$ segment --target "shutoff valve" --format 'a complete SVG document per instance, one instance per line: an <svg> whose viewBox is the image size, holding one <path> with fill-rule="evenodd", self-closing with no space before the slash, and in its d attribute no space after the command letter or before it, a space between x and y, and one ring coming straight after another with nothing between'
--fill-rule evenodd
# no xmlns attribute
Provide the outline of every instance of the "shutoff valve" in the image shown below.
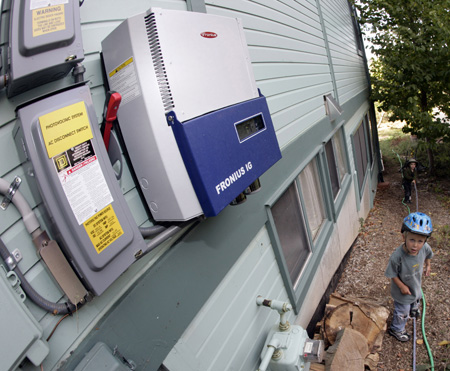
<svg viewBox="0 0 450 371"><path fill-rule="evenodd" d="M258 371L266 371L269 366L271 371L309 371L311 362L321 362L323 358L324 344L322 340L309 340L306 330L297 325L290 325L286 318L286 313L292 310L292 306L286 302L265 299L258 295L257 300L257 305L262 305L275 310L280 314L280 323L271 327L266 340L261 355L261 363Z"/></svg>

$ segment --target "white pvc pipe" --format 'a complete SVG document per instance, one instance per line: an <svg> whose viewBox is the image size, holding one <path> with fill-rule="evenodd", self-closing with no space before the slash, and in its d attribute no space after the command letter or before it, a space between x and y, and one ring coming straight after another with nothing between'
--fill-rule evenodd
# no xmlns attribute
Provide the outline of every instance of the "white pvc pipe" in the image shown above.
<svg viewBox="0 0 450 371"><path fill-rule="evenodd" d="M12 202L16 207L21 215L27 231L31 234L35 231L40 228L40 224L35 214L22 194L17 190L16 191L12 199ZM0 195L6 195L9 191L10 183L0 177Z"/></svg>

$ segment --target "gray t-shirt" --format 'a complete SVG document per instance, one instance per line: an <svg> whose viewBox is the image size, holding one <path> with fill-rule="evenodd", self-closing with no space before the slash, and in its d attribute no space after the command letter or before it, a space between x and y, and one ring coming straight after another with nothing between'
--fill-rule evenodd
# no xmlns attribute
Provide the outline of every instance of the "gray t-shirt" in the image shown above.
<svg viewBox="0 0 450 371"><path fill-rule="evenodd" d="M402 304L411 304L415 301L421 298L421 282L424 263L425 259L431 259L433 255L431 248L426 242L416 256L410 255L403 249L403 244L398 247L392 254L385 272L385 276L392 279L392 278L399 277L404 284L408 286L412 295L403 295L399 287L393 282L391 282L391 294L395 301Z"/></svg>

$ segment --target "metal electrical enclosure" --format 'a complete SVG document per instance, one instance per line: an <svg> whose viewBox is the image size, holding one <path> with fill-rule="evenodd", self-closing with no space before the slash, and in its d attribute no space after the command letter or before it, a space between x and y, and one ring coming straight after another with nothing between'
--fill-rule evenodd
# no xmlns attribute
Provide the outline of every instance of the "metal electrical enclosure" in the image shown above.
<svg viewBox="0 0 450 371"><path fill-rule="evenodd" d="M199 13L152 8L145 13L129 18L120 25L102 42L103 58L110 88L122 94L123 99L118 118L126 146L143 194L155 220L186 220L200 215L215 216L279 159L281 155L265 98L260 95L255 81L242 25L239 19Z"/></svg>
<svg viewBox="0 0 450 371"><path fill-rule="evenodd" d="M11 97L35 87L66 76L73 67L84 59L84 54L81 35L79 0L49 0L44 2L36 0L13 0L11 6L10 31L9 40L8 75L7 96Z"/></svg>
<svg viewBox="0 0 450 371"><path fill-rule="evenodd" d="M42 201L47 224L55 238L85 284L94 294L99 295L136 260L135 254L145 249L146 245L136 225L116 179L102 140L92 102L89 88L83 85L47 97L18 108L17 112L18 120L14 133L15 142L34 196L37 202Z"/></svg>

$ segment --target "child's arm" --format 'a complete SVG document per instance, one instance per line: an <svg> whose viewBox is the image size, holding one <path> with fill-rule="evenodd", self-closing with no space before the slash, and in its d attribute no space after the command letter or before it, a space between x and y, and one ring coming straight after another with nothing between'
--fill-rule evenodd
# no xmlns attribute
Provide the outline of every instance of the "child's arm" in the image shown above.
<svg viewBox="0 0 450 371"><path fill-rule="evenodd" d="M391 279L400 289L402 294L405 295L411 295L411 293L409 287L402 282L399 277L395 277Z"/></svg>
<svg viewBox="0 0 450 371"><path fill-rule="evenodd" d="M431 270L431 263L430 265L431 259L425 259L424 266L424 270L425 276L430 276Z"/></svg>

